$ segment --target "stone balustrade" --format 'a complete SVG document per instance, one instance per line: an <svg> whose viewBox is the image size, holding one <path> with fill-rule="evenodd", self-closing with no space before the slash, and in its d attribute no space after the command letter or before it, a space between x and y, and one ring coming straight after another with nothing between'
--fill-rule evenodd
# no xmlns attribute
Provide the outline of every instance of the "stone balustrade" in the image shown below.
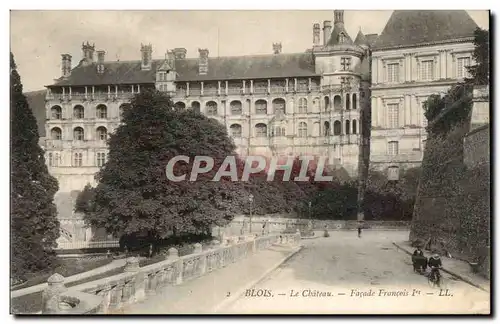
<svg viewBox="0 0 500 324"><path fill-rule="evenodd" d="M274 244L287 244L296 247L300 242L300 234L277 234L262 236L244 236L227 238L227 242L212 241L208 250L203 251L201 243L195 244L193 253L179 258L178 251L174 248L170 248L164 261L141 267L137 258L133 257L127 259L127 263L123 273L72 287L68 290L64 285L64 278L58 274L51 276L48 281L49 286L43 293L43 314L105 314L121 309L129 304L139 302L161 291L163 287L170 285L178 285L185 281L197 278L245 258L258 251L266 249Z"/></svg>

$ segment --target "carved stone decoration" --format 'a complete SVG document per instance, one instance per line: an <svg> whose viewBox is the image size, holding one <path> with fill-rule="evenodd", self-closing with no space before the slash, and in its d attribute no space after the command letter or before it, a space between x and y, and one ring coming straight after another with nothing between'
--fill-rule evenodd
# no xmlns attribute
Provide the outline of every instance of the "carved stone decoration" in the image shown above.
<svg viewBox="0 0 500 324"><path fill-rule="evenodd" d="M64 277L57 273L56 273L51 276L47 279L48 287L42 292L42 314L56 314L60 312L61 308L60 309L61 299L61 294L67 290L64 284Z"/></svg>

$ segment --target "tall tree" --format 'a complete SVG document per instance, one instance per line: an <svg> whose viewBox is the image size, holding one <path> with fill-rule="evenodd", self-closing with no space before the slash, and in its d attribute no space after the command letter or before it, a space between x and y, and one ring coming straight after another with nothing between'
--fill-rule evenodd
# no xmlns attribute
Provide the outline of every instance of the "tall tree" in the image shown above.
<svg viewBox="0 0 500 324"><path fill-rule="evenodd" d="M474 43L475 47L474 49L473 56L475 64L467 68L471 76L471 80L474 84L479 85L485 85L489 84L489 74L490 66L489 57L490 53L489 42L490 34L489 36L489 31L477 28L474 34Z"/></svg>
<svg viewBox="0 0 500 324"><path fill-rule="evenodd" d="M55 260L52 249L56 244L56 240L59 236L59 224L56 207L53 202L54 196L58 189L57 180L49 174L45 163L44 152L39 145L39 136L36 120L23 93L23 88L12 53L10 53L10 116L11 138L11 222L12 276L21 278L25 273L42 269L51 265Z"/></svg>
<svg viewBox="0 0 500 324"><path fill-rule="evenodd" d="M142 232L154 239L171 235L206 232L214 225L224 225L241 205L244 198L244 190L242 185L225 177L218 181L211 181L225 158L234 154L235 144L229 139L225 127L216 121L193 111L174 111L172 102L168 97L158 91L144 91L132 100L130 107L124 108L123 123L109 139L109 160L97 175L98 184L95 190L94 210L86 213L86 219L92 225L106 228L107 232L115 235L132 234ZM208 156L213 158L215 162L212 171L199 175L196 181L189 181L193 164L194 156ZM169 180L166 175L167 163L173 158L180 155L190 156L190 163L177 162L173 170L174 175L179 176L187 173L185 180L178 182Z"/></svg>

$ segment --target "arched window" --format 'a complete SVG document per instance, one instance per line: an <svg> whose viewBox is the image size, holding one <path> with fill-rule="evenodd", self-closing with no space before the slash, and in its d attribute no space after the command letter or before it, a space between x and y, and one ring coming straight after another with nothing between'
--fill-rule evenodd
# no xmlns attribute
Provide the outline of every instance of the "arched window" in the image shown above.
<svg viewBox="0 0 500 324"><path fill-rule="evenodd" d="M100 119L106 119L107 117L107 107L105 105L101 104L96 107L96 117Z"/></svg>
<svg viewBox="0 0 500 324"><path fill-rule="evenodd" d="M345 134L348 135L350 134L350 122L351 121L347 120L345 122Z"/></svg>
<svg viewBox="0 0 500 324"><path fill-rule="evenodd" d="M255 113L258 114L267 114L267 102L264 100L260 99L255 102Z"/></svg>
<svg viewBox="0 0 500 324"><path fill-rule="evenodd" d="M354 118L354 120L352 120L352 132L353 134L357 134L357 122Z"/></svg>
<svg viewBox="0 0 500 324"><path fill-rule="evenodd" d="M347 93L345 98L346 102L346 110L350 110L351 109L350 104L350 95L351 94Z"/></svg>
<svg viewBox="0 0 500 324"><path fill-rule="evenodd" d="M82 153L74 153L73 166L77 167L81 167L82 165Z"/></svg>
<svg viewBox="0 0 500 324"><path fill-rule="evenodd" d="M185 103L180 101L175 103L174 108L177 111L181 111L185 109L186 107Z"/></svg>
<svg viewBox="0 0 500 324"><path fill-rule="evenodd" d="M267 127L266 125L262 123L259 123L255 125L256 133L256 137L267 137Z"/></svg>
<svg viewBox="0 0 500 324"><path fill-rule="evenodd" d="M334 109L337 110L341 110L342 108L342 101L340 96L339 95L335 95L337 96L334 96Z"/></svg>
<svg viewBox="0 0 500 324"><path fill-rule="evenodd" d="M105 141L107 138L107 129L105 127L101 126L97 128L97 139L101 141Z"/></svg>
<svg viewBox="0 0 500 324"><path fill-rule="evenodd" d="M53 106L51 109L51 119L61 119L62 117L62 108L59 106Z"/></svg>
<svg viewBox="0 0 500 324"><path fill-rule="evenodd" d="M84 107L81 105L76 105L73 110L73 117L76 119L84 119Z"/></svg>
<svg viewBox="0 0 500 324"><path fill-rule="evenodd" d="M324 111L328 111L330 108L330 101L329 97L325 96L324 99L324 103L325 103L324 107Z"/></svg>
<svg viewBox="0 0 500 324"><path fill-rule="evenodd" d="M307 137L307 124L304 122L300 122L298 128L298 136L301 137Z"/></svg>
<svg viewBox="0 0 500 324"><path fill-rule="evenodd" d="M327 121L325 121L324 124L324 136L329 136L330 134L330 123Z"/></svg>
<svg viewBox="0 0 500 324"><path fill-rule="evenodd" d="M193 101L191 104L191 108L194 112L199 113L200 113L201 109L200 108L200 103L196 101Z"/></svg>
<svg viewBox="0 0 500 324"><path fill-rule="evenodd" d="M74 128L73 136L74 140L80 140L80 141L84 140L84 132L83 128L79 127L75 127L77 128Z"/></svg>
<svg viewBox="0 0 500 324"><path fill-rule="evenodd" d="M51 139L54 140L61 140L62 138L62 132L60 128L56 127L55 127L51 129Z"/></svg>
<svg viewBox="0 0 500 324"><path fill-rule="evenodd" d="M352 109L357 109L357 96L358 95L354 94L352 96Z"/></svg>
<svg viewBox="0 0 500 324"><path fill-rule="evenodd" d="M319 100L321 99L317 98L314 98L313 101L313 109L315 112L319 112L320 111L319 108Z"/></svg>
<svg viewBox="0 0 500 324"><path fill-rule="evenodd" d="M274 113L276 114L281 113L285 114L286 112L286 103L284 99L280 98L277 98L272 101L273 109Z"/></svg>
<svg viewBox="0 0 500 324"><path fill-rule="evenodd" d="M341 125L342 127L340 120L339 122L338 120L334 122L334 135L341 135Z"/></svg>
<svg viewBox="0 0 500 324"><path fill-rule="evenodd" d="M300 99L299 100L298 109L298 113L307 113L307 100L306 98L302 98Z"/></svg>
<svg viewBox="0 0 500 324"><path fill-rule="evenodd" d="M230 108L232 116L233 115L241 115L242 113L242 103L239 101L235 100L230 103Z"/></svg>
<svg viewBox="0 0 500 324"><path fill-rule="evenodd" d="M230 126L230 132L232 137L235 138L240 138L242 135L242 129L241 125L237 124L234 124Z"/></svg>
<svg viewBox="0 0 500 324"><path fill-rule="evenodd" d="M206 105L206 114L210 116L214 116L217 115L217 103L213 101L208 101Z"/></svg>

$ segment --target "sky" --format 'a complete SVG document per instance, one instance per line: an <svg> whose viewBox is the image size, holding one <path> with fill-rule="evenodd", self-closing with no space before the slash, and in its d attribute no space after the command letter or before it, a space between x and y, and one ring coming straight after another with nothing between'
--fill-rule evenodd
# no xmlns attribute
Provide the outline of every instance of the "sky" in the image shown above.
<svg viewBox="0 0 500 324"><path fill-rule="evenodd" d="M153 58L163 58L167 50L178 47L187 48L187 57L198 57L198 48L209 48L209 56L222 56L264 54L272 54L272 43L282 42L282 53L302 52L312 46L312 23L320 23L322 28L324 20L333 20L333 10L235 11L172 11L11 11L11 47L21 76L25 91L41 90L61 75L61 54L66 53L71 54L74 67L82 57L81 44L87 41L95 44L95 50L106 50L106 61L122 60L139 60L141 43L151 43L153 47ZM344 15L345 26L353 40L361 28L364 34L381 33L392 12L387 10L375 11L346 11ZM489 29L489 12L469 10L469 14L481 28Z"/></svg>

